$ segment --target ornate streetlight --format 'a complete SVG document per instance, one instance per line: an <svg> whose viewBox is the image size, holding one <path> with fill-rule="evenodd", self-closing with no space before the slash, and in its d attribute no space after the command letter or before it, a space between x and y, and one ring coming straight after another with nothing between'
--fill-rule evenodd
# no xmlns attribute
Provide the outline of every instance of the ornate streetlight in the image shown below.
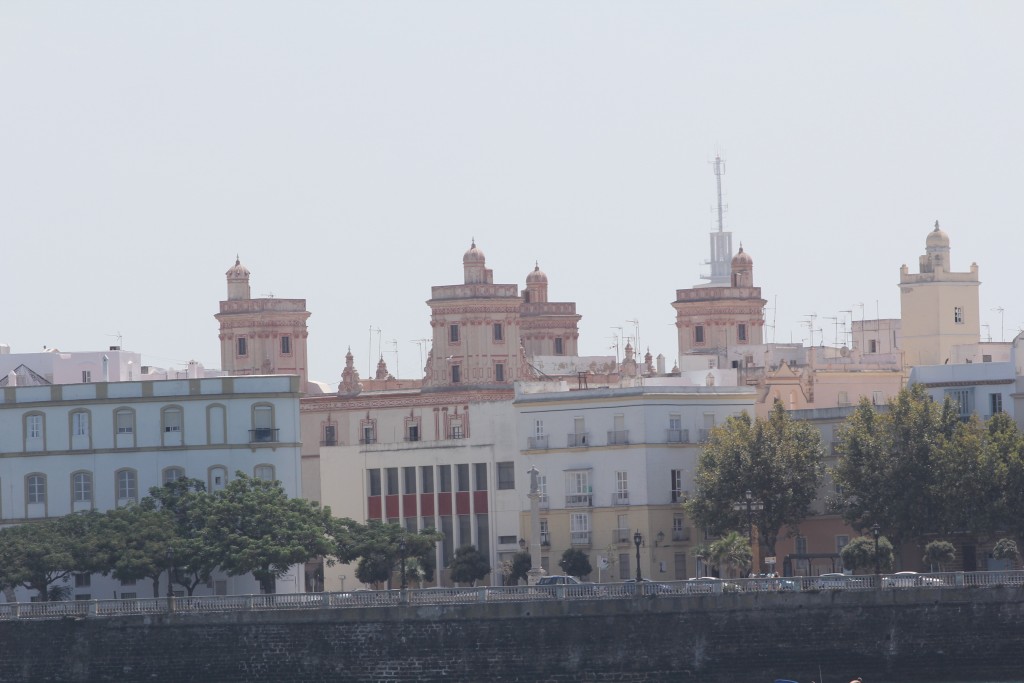
<svg viewBox="0 0 1024 683"><path fill-rule="evenodd" d="M870 528L874 539L875 570L876 575L880 574L879 540L880 534L880 526L876 523Z"/></svg>
<svg viewBox="0 0 1024 683"><path fill-rule="evenodd" d="M748 489L745 492L743 500L733 504L734 511L742 511L746 509L748 525L748 537L752 555L752 559L756 559L754 535L753 512L763 510L764 506L763 502L758 500L754 500L752 491ZM755 563L759 569L759 561Z"/></svg>
<svg viewBox="0 0 1024 683"><path fill-rule="evenodd" d="M400 555L401 589L404 591L407 587L406 564L406 558L407 546L404 538L399 541L398 547Z"/></svg>
<svg viewBox="0 0 1024 683"><path fill-rule="evenodd" d="M639 590L639 585L642 581L642 578L640 562L640 548L644 538L638 529L633 536L633 540L636 547L636 580Z"/></svg>

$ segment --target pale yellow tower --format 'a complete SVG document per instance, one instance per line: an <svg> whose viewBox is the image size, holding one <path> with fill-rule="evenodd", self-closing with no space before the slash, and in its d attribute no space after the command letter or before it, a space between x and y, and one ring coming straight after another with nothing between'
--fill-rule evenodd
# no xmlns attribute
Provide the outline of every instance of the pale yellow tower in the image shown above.
<svg viewBox="0 0 1024 683"><path fill-rule="evenodd" d="M426 302L431 309L432 347L427 363L424 390L459 389L470 387L502 385L511 389L512 381L530 377L520 342L520 312L523 302L516 284L494 284L492 271L487 268L484 253L473 243L463 256L464 284L432 286L432 297Z"/></svg>
<svg viewBox="0 0 1024 683"><path fill-rule="evenodd" d="M680 356L693 353L712 353L723 354L729 347L763 344L764 313L765 300L761 298L761 289L753 285L753 260L740 245L738 253L731 260L730 286L706 286L677 290L677 299L672 305L677 312L678 350Z"/></svg>
<svg viewBox="0 0 1024 683"><path fill-rule="evenodd" d="M306 309L306 299L250 298L249 271L236 257L236 263L226 272L228 300L220 302L220 312L214 316L220 324L221 366L229 375L295 374L300 376L300 385L305 392L308 378L307 355L307 320L311 314Z"/></svg>
<svg viewBox="0 0 1024 683"><path fill-rule="evenodd" d="M936 221L934 228L926 237L926 253L919 258L919 274L911 274L905 263L900 270L901 329L904 368L920 365L943 364L950 359L952 346L978 343L980 339L980 319L978 265L972 262L969 272L951 272L949 238Z"/></svg>
<svg viewBox="0 0 1024 683"><path fill-rule="evenodd" d="M527 276L521 311L521 322L522 344L528 358L536 356L576 356L578 347L578 324L581 318L576 312L576 304L572 302L549 302L548 297L548 277L535 263L535 268Z"/></svg>

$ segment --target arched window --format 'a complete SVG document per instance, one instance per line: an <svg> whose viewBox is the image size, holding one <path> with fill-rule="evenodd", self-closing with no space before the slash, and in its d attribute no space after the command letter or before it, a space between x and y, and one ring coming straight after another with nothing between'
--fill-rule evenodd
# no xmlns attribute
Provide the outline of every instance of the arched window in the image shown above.
<svg viewBox="0 0 1024 683"><path fill-rule="evenodd" d="M211 404L207 409L207 444L222 444L226 443L226 438L227 428L225 407L220 404Z"/></svg>
<svg viewBox="0 0 1024 683"><path fill-rule="evenodd" d="M45 416L43 412L36 412L25 413L23 430L24 438L24 451L40 451L45 450Z"/></svg>
<svg viewBox="0 0 1024 683"><path fill-rule="evenodd" d="M138 500L138 477L137 472L133 469L126 468L115 471L115 481L117 496L116 502L117 506L123 506Z"/></svg>
<svg viewBox="0 0 1024 683"><path fill-rule="evenodd" d="M185 471L183 467L166 467L162 472L162 483L167 484L176 481L185 477Z"/></svg>
<svg viewBox="0 0 1024 683"><path fill-rule="evenodd" d="M46 504L46 476L41 473L33 473L26 476L26 499L29 505L38 504Z"/></svg>
<svg viewBox="0 0 1024 683"><path fill-rule="evenodd" d="M252 411L252 428L250 432L250 443L255 443L278 442L277 435L278 431L275 427L274 417L274 409L273 405L264 403L253 404Z"/></svg>
<svg viewBox="0 0 1024 683"><path fill-rule="evenodd" d="M208 483L208 490L211 492L219 491L224 489L227 483L227 469L222 466L214 466L208 469L209 482Z"/></svg>
<svg viewBox="0 0 1024 683"><path fill-rule="evenodd" d="M91 505L93 501L93 477L92 473L85 471L74 472L71 476L72 496L73 503L86 503Z"/></svg>
<svg viewBox="0 0 1024 683"><path fill-rule="evenodd" d="M254 478L266 481L276 481L275 473L275 469L273 465L265 464L255 466L254 471Z"/></svg>

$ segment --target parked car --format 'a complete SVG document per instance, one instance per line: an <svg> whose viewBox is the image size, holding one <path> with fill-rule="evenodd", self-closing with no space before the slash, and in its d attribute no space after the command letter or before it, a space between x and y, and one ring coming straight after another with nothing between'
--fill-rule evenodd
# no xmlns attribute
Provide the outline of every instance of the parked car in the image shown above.
<svg viewBox="0 0 1024 683"><path fill-rule="evenodd" d="M598 584L590 582L581 582L575 577L563 575L552 575L543 577L537 581L537 587L542 587L546 590L552 591L559 586L564 586L566 589L566 594L570 596L591 595L599 594L601 591Z"/></svg>
<svg viewBox="0 0 1024 683"><path fill-rule="evenodd" d="M709 593L738 592L743 589L737 584L729 582L717 577L696 577L688 580L684 590L687 593Z"/></svg>
<svg viewBox="0 0 1024 683"><path fill-rule="evenodd" d="M671 586L655 582L648 579L641 579L640 585L643 594L648 595L664 593L671 593L675 592ZM636 579L629 579L622 582L623 592L629 594L636 593L637 583Z"/></svg>
<svg viewBox="0 0 1024 683"><path fill-rule="evenodd" d="M777 575L765 575L763 574L746 580L743 585L745 591L752 592L794 592L799 590L799 583L794 579L778 577Z"/></svg>
<svg viewBox="0 0 1024 683"><path fill-rule="evenodd" d="M945 585L945 582L940 578L920 574L913 571L901 571L892 575L888 575L883 578L883 586L887 588L922 587L940 587Z"/></svg>
<svg viewBox="0 0 1024 683"><path fill-rule="evenodd" d="M829 589L836 590L863 588L867 585L864 579L855 577L841 573L826 573L817 577L816 588L823 590Z"/></svg>

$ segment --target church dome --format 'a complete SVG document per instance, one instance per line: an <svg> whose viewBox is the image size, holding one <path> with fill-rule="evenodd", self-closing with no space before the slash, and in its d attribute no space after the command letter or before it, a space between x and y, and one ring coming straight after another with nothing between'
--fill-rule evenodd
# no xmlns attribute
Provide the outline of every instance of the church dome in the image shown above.
<svg viewBox="0 0 1024 683"><path fill-rule="evenodd" d="M485 255L475 244L475 238L471 243L470 249L466 251L463 257L463 261L464 265L467 265L475 263L483 264L485 261Z"/></svg>
<svg viewBox="0 0 1024 683"><path fill-rule="evenodd" d="M237 255L235 263L226 273L227 278L248 278L251 272L241 263Z"/></svg>
<svg viewBox="0 0 1024 683"><path fill-rule="evenodd" d="M926 248L949 248L949 238L946 232L942 231L939 226L939 222L936 220L934 229L928 235L926 241Z"/></svg>
<svg viewBox="0 0 1024 683"><path fill-rule="evenodd" d="M752 266L753 262L749 254L745 253L741 243L738 253L733 258L731 264L733 268L740 266L747 265Z"/></svg>
<svg viewBox="0 0 1024 683"><path fill-rule="evenodd" d="M526 285L535 284L547 284L548 279L545 273L539 269L539 264L535 264L534 270L529 273L526 278Z"/></svg>

